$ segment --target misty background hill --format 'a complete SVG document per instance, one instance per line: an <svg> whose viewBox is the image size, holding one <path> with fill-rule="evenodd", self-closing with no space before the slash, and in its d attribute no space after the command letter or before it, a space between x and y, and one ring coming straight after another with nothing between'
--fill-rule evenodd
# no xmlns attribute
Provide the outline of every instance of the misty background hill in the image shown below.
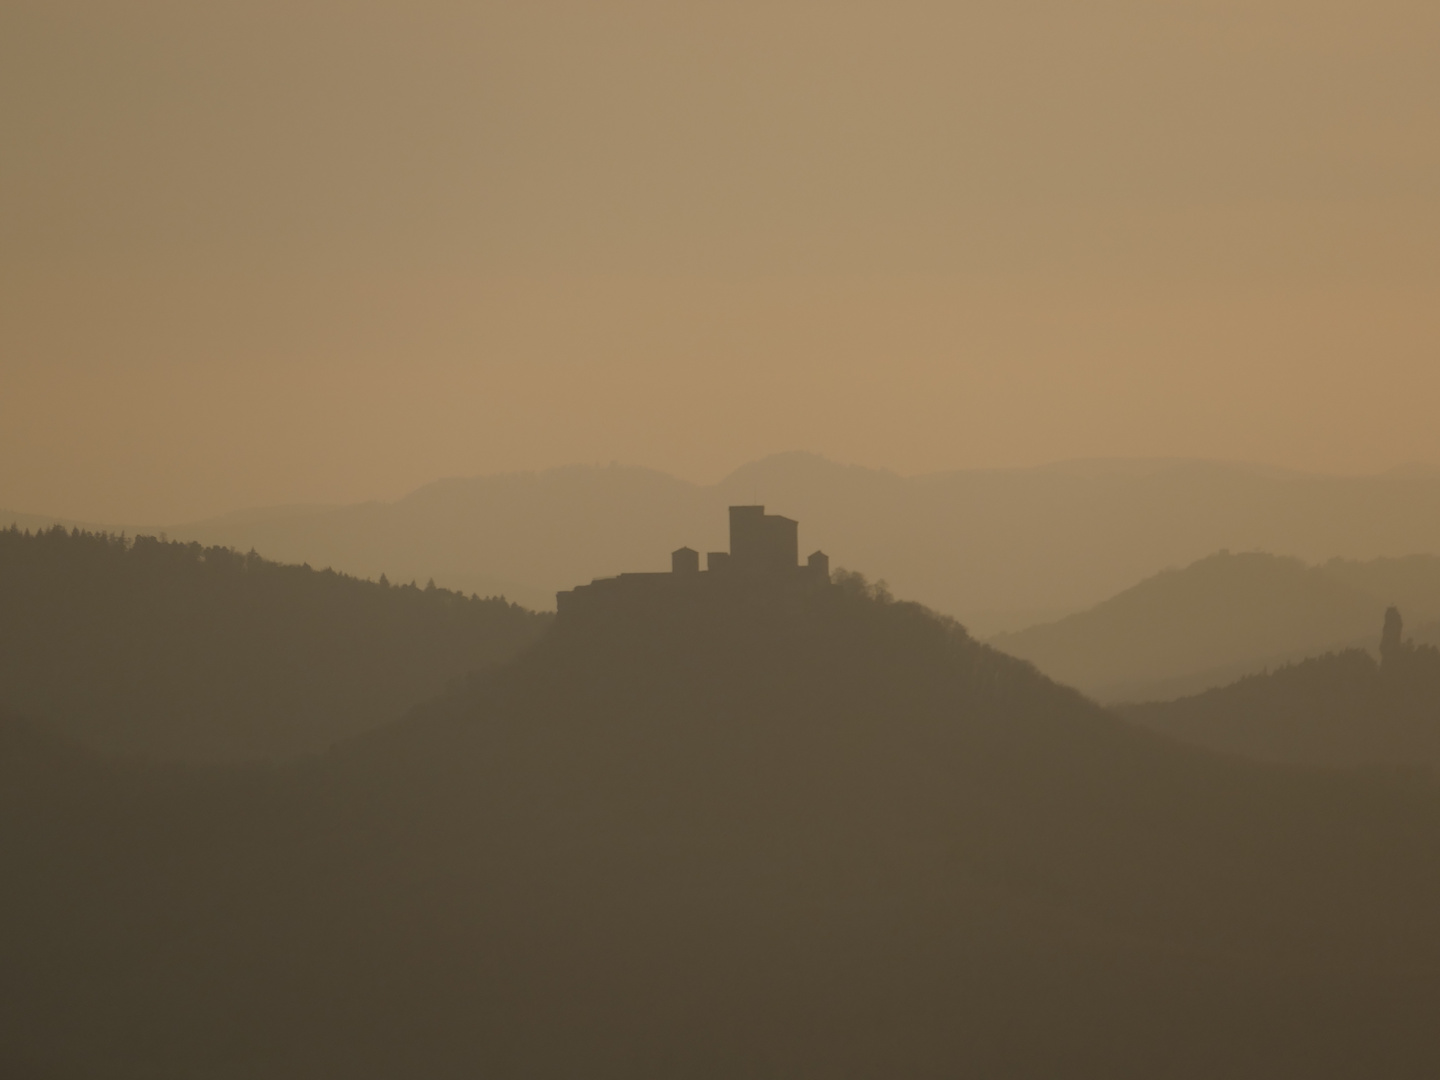
<svg viewBox="0 0 1440 1080"><path fill-rule="evenodd" d="M1440 1067L1431 1007L1440 979L1434 913L1440 902L1440 792L1422 777L1331 775L1231 761L1137 729L912 605L887 603L848 578L842 587L798 598L678 607L649 617L564 621L512 663L469 680L408 717L297 766L224 770L126 765L80 752L21 724L0 724L0 849L8 872L0 908L0 1062L15 1077L236 1078L818 1076L1425 1077Z"/></svg>
<svg viewBox="0 0 1440 1080"><path fill-rule="evenodd" d="M1168 567L1182 566L1223 549L1272 552L1316 562L1440 552L1440 473L1419 467L1359 478L1311 475L1245 465L1177 460L1072 462L1032 469L962 471L910 477L791 452L744 465L716 485L697 485L645 468L587 466L436 482L392 503L254 510L208 521L163 527L172 537L257 551L277 560L332 567L361 576L428 580L469 593L500 594L534 608L552 608L554 591L623 571L667 568L668 552L684 544L707 551L724 548L723 509L729 504L758 502L801 522L801 547L826 549L836 565L864 568L902 594L959 618L980 635L1016 630L1090 607Z"/></svg>
<svg viewBox="0 0 1440 1080"><path fill-rule="evenodd" d="M1330 767L1380 764L1440 768L1440 651L1432 645L1398 641L1382 648L1379 660L1369 652L1353 649L1329 653L1238 680L1230 685L1171 701L1122 706L1120 711L1127 719L1199 746L1263 760Z"/></svg>
<svg viewBox="0 0 1440 1080"><path fill-rule="evenodd" d="M1056 621L989 639L1001 651L1033 662L1047 674L1104 702L1163 700L1225 684L1260 670L1338 649L1376 647L1385 611L1397 604L1419 624L1418 640L1440 640L1440 556L1413 556L1362 561L1337 559L1312 567L1298 559L1265 554L1221 552L1180 569L1164 571L1087 610Z"/></svg>
<svg viewBox="0 0 1440 1080"><path fill-rule="evenodd" d="M442 692L448 681L509 658L538 636L550 619L499 600L470 597L434 587L390 586L212 547L140 537L131 540L58 528L35 534L0 529L0 710L46 725L81 743L116 753L174 760L232 761L316 752L340 738L400 717L411 707Z"/></svg>

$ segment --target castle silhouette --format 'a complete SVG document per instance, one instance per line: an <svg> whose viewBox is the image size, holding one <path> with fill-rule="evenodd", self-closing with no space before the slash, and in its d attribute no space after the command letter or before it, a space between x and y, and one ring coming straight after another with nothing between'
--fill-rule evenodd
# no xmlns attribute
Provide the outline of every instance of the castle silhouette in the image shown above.
<svg viewBox="0 0 1440 1080"><path fill-rule="evenodd" d="M670 573L625 573L557 593L557 611L560 616L682 596L696 596L722 592L782 593L830 586L829 557L821 550L811 554L804 565L799 564L798 521L766 512L763 505L729 506L730 550L706 553L706 570L700 570L700 552L685 546L672 552Z"/></svg>

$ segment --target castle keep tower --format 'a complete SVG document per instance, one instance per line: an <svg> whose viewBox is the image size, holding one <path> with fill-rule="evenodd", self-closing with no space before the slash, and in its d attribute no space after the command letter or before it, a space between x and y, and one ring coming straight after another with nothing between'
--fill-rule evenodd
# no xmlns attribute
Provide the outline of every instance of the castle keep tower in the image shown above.
<svg viewBox="0 0 1440 1080"><path fill-rule="evenodd" d="M764 506L733 506L729 508L731 570L746 573L787 572L798 566L798 522L782 516L766 514Z"/></svg>

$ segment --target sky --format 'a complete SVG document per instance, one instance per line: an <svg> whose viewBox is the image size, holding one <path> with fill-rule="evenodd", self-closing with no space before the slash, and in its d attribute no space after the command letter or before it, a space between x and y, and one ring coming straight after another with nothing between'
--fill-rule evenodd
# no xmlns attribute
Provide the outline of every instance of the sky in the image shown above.
<svg viewBox="0 0 1440 1080"><path fill-rule="evenodd" d="M0 17L0 507L94 521L171 523L248 506L395 497L435 478L619 460L706 482L767 453L798 449L906 473L1032 465L1066 458L1175 456L1251 460L1317 472L1370 472L1440 458L1440 4L1387 0L1148 0L727 4L258 0L214 4L6 0Z"/></svg>

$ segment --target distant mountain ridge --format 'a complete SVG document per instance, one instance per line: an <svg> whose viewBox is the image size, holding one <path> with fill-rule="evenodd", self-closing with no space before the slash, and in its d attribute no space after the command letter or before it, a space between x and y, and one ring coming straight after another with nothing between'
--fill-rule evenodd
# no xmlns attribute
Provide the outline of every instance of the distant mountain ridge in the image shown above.
<svg viewBox="0 0 1440 1080"><path fill-rule="evenodd" d="M1166 570L1092 608L1057 621L989 639L996 648L1036 664L1045 673L1106 702L1163 700L1221 685L1261 670L1336 649L1375 646L1384 609L1397 603L1424 624L1440 619L1440 557L1426 556L1361 561L1336 559L1313 567L1296 558L1257 553L1218 553L1178 570Z"/></svg>
<svg viewBox="0 0 1440 1080"><path fill-rule="evenodd" d="M437 481L393 502L307 510L291 507L165 527L167 534L371 577L427 580L481 595L502 594L533 607L551 607L556 590L630 570L665 569L668 551L686 544L701 550L723 546L723 507L756 502L801 522L801 545L826 549L836 564L887 580L894 591L955 616L984 637L1084 609L1169 566L1185 565L1221 549L1274 551L1317 563L1338 556L1358 559L1440 552L1440 472L1423 468L1359 477L1319 476L1244 464L1175 460L1070 462L1034 468L955 471L910 477L794 452L752 461L713 486L694 484L648 468L574 466L537 472Z"/></svg>

